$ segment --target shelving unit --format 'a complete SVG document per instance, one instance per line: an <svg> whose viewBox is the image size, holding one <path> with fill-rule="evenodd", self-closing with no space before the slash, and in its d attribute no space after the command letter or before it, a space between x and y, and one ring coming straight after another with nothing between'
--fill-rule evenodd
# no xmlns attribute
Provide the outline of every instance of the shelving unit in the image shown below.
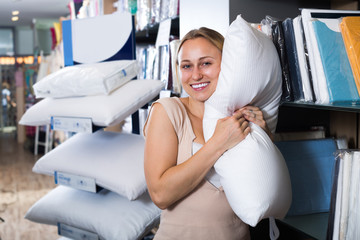
<svg viewBox="0 0 360 240"><path fill-rule="evenodd" d="M326 136L331 137L345 137L350 148L359 148L360 116L360 105L330 104L300 103L293 102L285 102L281 104L279 114L279 119L277 131L290 131L307 129L313 126L325 126Z"/></svg>
<svg viewBox="0 0 360 240"><path fill-rule="evenodd" d="M353 112L360 113L360 105L341 105L327 104L323 104L296 102L285 102L280 105L282 106L291 107L302 108L306 108L322 110L339 111L349 112Z"/></svg>

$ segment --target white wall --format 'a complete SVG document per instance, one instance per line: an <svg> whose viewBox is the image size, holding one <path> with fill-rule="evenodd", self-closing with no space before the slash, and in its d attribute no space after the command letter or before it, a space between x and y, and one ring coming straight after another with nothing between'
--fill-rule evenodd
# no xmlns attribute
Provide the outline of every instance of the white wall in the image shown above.
<svg viewBox="0 0 360 240"><path fill-rule="evenodd" d="M225 36L227 29L229 25L229 0L180 0L180 39L189 31L195 28L203 27L207 27L215 30L219 32L224 36Z"/></svg>

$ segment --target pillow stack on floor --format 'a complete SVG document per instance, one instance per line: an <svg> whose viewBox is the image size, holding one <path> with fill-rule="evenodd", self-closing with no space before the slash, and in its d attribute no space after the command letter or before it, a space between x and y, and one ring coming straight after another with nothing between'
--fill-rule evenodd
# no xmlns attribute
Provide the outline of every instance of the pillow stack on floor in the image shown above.
<svg viewBox="0 0 360 240"><path fill-rule="evenodd" d="M151 200L146 190L146 185L143 168L144 152L144 137L135 134L114 132L99 130L94 133L78 133L39 159L33 168L34 173L53 175L58 186L34 204L28 211L25 218L32 221L45 224L57 225L59 234L74 239L82 239L83 235L91 239L140 239L145 235L159 222L160 211ZM158 80L130 80L137 75L136 61L126 60L67 67L43 79L33 86L38 96L46 98L29 108L20 120L20 124L34 126L50 124L50 119L54 116L84 118L90 118L95 126L106 127L119 123L157 96L163 87L163 83Z"/></svg>

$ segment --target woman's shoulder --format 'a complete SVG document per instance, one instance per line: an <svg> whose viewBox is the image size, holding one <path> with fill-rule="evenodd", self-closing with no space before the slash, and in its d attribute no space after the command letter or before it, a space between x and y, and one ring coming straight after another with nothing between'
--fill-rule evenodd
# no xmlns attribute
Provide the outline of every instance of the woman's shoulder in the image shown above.
<svg viewBox="0 0 360 240"><path fill-rule="evenodd" d="M174 127L174 128L176 132L180 131L180 130L186 121L187 117L186 109L181 101L178 97L165 97L159 99L152 104L148 119L145 124L145 129L150 116L157 121L167 121L164 119L168 119Z"/></svg>
<svg viewBox="0 0 360 240"><path fill-rule="evenodd" d="M158 99L155 103L159 103L164 107L167 112L172 111L177 111L182 112L186 111L186 110L180 98L176 97L166 97Z"/></svg>

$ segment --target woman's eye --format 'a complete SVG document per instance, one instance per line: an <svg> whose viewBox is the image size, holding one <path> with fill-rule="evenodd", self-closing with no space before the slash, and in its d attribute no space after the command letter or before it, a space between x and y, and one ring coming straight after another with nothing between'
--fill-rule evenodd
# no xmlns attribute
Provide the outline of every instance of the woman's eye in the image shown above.
<svg viewBox="0 0 360 240"><path fill-rule="evenodd" d="M202 66L206 66L211 65L211 62L206 62L202 63Z"/></svg>
<svg viewBox="0 0 360 240"><path fill-rule="evenodd" d="M189 69L190 67L190 65L182 65L181 68L184 69Z"/></svg>

